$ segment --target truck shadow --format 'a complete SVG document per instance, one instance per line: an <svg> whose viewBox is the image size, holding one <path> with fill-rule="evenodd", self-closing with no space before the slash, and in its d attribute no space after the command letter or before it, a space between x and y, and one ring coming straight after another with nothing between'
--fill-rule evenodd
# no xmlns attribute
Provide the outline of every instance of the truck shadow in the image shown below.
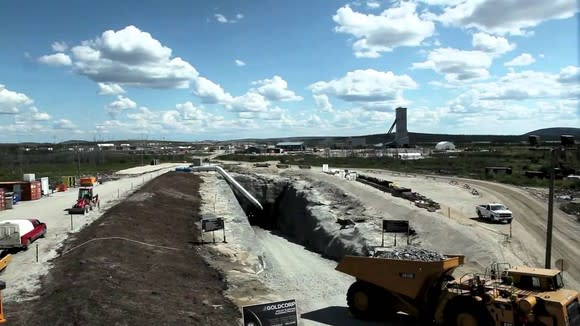
<svg viewBox="0 0 580 326"><path fill-rule="evenodd" d="M301 319L308 320L328 325L339 326L372 326L376 325L397 326L416 326L420 324L417 321L405 315L398 315L390 320L388 321L366 321L357 319L351 316L347 307L335 306L330 306L321 309L301 314Z"/></svg>
<svg viewBox="0 0 580 326"><path fill-rule="evenodd" d="M476 217L471 217L470 219L477 222L481 223L497 225L508 225L508 223L502 222L496 222L489 219L482 218Z"/></svg>

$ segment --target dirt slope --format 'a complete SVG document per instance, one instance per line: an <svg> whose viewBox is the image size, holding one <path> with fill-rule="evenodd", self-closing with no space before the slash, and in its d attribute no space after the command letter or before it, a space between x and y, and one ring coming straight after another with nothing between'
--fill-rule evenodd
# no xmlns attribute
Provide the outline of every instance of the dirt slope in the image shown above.
<svg viewBox="0 0 580 326"><path fill-rule="evenodd" d="M124 203L113 207L97 221L79 233L64 248L65 253L53 261L55 266L44 280L38 299L33 301L7 305L5 309L10 325L236 325L239 319L238 309L222 295L226 286L219 273L207 266L200 254L201 247L195 245L198 238L198 230L194 223L199 220L199 176L172 172L164 175L147 184ZM107 237L120 237L133 240L114 239L87 241ZM76 250L65 252L80 245Z"/></svg>

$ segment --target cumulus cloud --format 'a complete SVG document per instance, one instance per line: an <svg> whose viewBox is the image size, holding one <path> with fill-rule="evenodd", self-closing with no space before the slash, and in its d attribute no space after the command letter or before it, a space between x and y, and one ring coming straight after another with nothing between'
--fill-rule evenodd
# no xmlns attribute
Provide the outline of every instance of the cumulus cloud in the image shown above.
<svg viewBox="0 0 580 326"><path fill-rule="evenodd" d="M366 102L389 101L399 101L402 97L402 93L404 89L412 89L418 87L415 82L409 75L396 75L390 71L386 72L378 71L371 69L365 70L357 70L349 72L341 78L329 81L320 81L310 85L309 87L314 94L323 94L335 96L343 100L350 102Z"/></svg>
<svg viewBox="0 0 580 326"><path fill-rule="evenodd" d="M241 96L235 97L227 106L234 111L240 112L244 111L263 112L267 111L270 103L264 96L258 93L254 92L248 92Z"/></svg>
<svg viewBox="0 0 580 326"><path fill-rule="evenodd" d="M531 64L535 62L535 60L531 54L527 53L522 53L522 54L516 57L509 61L504 63L504 66L510 67L511 66L526 66Z"/></svg>
<svg viewBox="0 0 580 326"><path fill-rule="evenodd" d="M380 3L377 1L367 1L366 4L367 7L372 9L376 9L380 7Z"/></svg>
<svg viewBox="0 0 580 326"><path fill-rule="evenodd" d="M488 70L492 63L492 58L491 54L480 51L467 51L450 48L440 48L432 50L429 54L426 61L418 63L413 63L413 69L431 69L441 74L444 74L447 81L453 82L462 81L468 81L485 78L489 76Z"/></svg>
<svg viewBox="0 0 580 326"><path fill-rule="evenodd" d="M358 57L364 57L375 58L380 56L380 52L388 52L397 47L404 46L419 46L427 38L432 36L435 30L434 23L430 20L419 17L416 12L416 4L412 2L401 2L398 6L389 8L383 11L380 15L364 14L352 10L348 5L338 9L332 20L337 24L334 31L347 34L353 35L356 39L353 45L354 54Z"/></svg>
<svg viewBox="0 0 580 326"><path fill-rule="evenodd" d="M113 118L117 118L118 116L122 111L131 109L135 109L137 106L136 102L127 97L121 96L123 95L118 95L116 100L111 102L106 106L106 110Z"/></svg>
<svg viewBox="0 0 580 326"><path fill-rule="evenodd" d="M68 47L68 45L64 42L60 42L56 41L58 42L53 42L53 44L51 46L52 50L56 52L63 52L67 51Z"/></svg>
<svg viewBox="0 0 580 326"><path fill-rule="evenodd" d="M204 77L200 77L195 80L193 87L193 93L199 97L203 103L212 104L220 103L221 104L226 104L230 103L233 98L230 94L225 92L221 86Z"/></svg>
<svg viewBox="0 0 580 326"><path fill-rule="evenodd" d="M313 96L316 106L322 111L329 112L333 112L333 108L328 96L325 94L313 94Z"/></svg>
<svg viewBox="0 0 580 326"><path fill-rule="evenodd" d="M262 95L266 98L271 101L300 101L303 99L301 96L297 96L292 90L287 89L288 85L286 81L281 77L276 75L271 79L265 79L252 82L252 86L253 85L258 87L253 90Z"/></svg>
<svg viewBox="0 0 580 326"><path fill-rule="evenodd" d="M515 44L511 44L506 38L499 36L494 36L481 32L473 34L472 40L472 44L475 49L480 51L498 54L502 54L511 51L516 48Z"/></svg>
<svg viewBox="0 0 580 326"><path fill-rule="evenodd" d="M67 119L61 119L57 121L56 120L53 126L54 129L71 130L73 130L77 128L75 124L71 121Z"/></svg>
<svg viewBox="0 0 580 326"><path fill-rule="evenodd" d="M235 18L231 18L229 19L225 16L223 14L217 13L218 14L214 14L214 19L220 23L235 23L244 18L244 15L242 14L237 14L236 13Z"/></svg>
<svg viewBox="0 0 580 326"><path fill-rule="evenodd" d="M16 114L20 112L20 108L24 106L32 104L34 101L24 94L8 90L4 85L0 84L0 114Z"/></svg>
<svg viewBox="0 0 580 326"><path fill-rule="evenodd" d="M475 28L493 34L506 35L504 34L521 35L526 35L526 29L536 26L544 21L555 19L563 19L572 17L577 10L575 1L565 0L554 0L550 1L536 0L482 0L478 1L463 1L445 8L443 12L437 19L447 25L459 26L469 28Z"/></svg>
<svg viewBox="0 0 580 326"><path fill-rule="evenodd" d="M246 63L244 61L237 59L236 58L235 63L236 65L242 67L242 66L246 66Z"/></svg>
<svg viewBox="0 0 580 326"><path fill-rule="evenodd" d="M580 67L576 66L569 66L562 68L558 76L558 81L562 83L576 83L576 84L580 83Z"/></svg>
<svg viewBox="0 0 580 326"><path fill-rule="evenodd" d="M44 112L40 112L37 107L32 107L29 109L31 116L31 120L34 121L47 121L51 119L51 117L48 113Z"/></svg>
<svg viewBox="0 0 580 326"><path fill-rule="evenodd" d="M193 66L179 57L172 57L172 50L162 44L150 34L142 31L134 26L128 26L118 31L108 30L93 40L85 41L71 49L73 59L74 71L79 74L87 77L96 82L107 83L115 83L120 85L149 88L189 88L189 82L197 77L198 73Z"/></svg>
<svg viewBox="0 0 580 326"><path fill-rule="evenodd" d="M42 63L54 66L70 66L72 63L71 58L67 55L63 53L57 53L49 55L44 55L38 58L38 61Z"/></svg>
<svg viewBox="0 0 580 326"><path fill-rule="evenodd" d="M101 95L117 95L125 93L125 91L120 85L113 83L98 83L98 89L99 87L98 94Z"/></svg>

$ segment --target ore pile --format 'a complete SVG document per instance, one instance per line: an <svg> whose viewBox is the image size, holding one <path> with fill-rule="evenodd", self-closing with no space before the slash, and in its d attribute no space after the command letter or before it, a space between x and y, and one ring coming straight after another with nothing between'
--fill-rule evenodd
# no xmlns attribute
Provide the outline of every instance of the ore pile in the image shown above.
<svg viewBox="0 0 580 326"><path fill-rule="evenodd" d="M415 247L402 247L389 251L376 251L373 255L373 257L378 258L382 258L403 260L426 261L441 261L447 258L443 255L434 251L429 250Z"/></svg>

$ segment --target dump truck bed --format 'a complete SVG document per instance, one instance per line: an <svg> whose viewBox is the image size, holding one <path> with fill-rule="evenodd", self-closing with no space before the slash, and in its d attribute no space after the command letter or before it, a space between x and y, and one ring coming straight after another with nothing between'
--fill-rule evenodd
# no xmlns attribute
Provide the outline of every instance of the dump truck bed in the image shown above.
<svg viewBox="0 0 580 326"><path fill-rule="evenodd" d="M379 286L391 292L403 295L412 299L420 298L433 283L433 281L439 278L445 274L449 274L457 267L463 264L464 260L464 256L456 255L445 255L446 259L438 261L426 261L406 260L372 257L350 256L345 256L336 267L336 270L352 276L360 280Z"/></svg>

